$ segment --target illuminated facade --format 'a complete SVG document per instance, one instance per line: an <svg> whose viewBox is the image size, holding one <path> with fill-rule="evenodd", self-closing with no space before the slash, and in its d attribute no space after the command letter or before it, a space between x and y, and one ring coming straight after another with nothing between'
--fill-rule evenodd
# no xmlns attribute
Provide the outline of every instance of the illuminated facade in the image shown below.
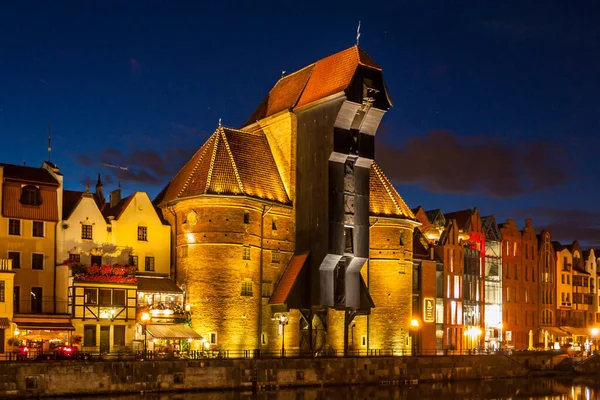
<svg viewBox="0 0 600 400"><path fill-rule="evenodd" d="M380 67L358 47L351 47L281 78L241 130L220 126L159 195L155 201L173 228L174 270L177 281L184 289L193 312L193 327L210 341L212 348L277 350L282 348L284 331L286 349L310 350L387 348L408 349L411 312L412 262L412 231L417 224L412 213L374 161L374 137L381 119L391 104L384 85Z"/></svg>
<svg viewBox="0 0 600 400"><path fill-rule="evenodd" d="M502 284L502 235L496 221L494 216L482 217L482 221L486 244L485 249L484 277L485 315L484 321L485 331L485 347L491 350L495 350L501 348L503 323L502 318L503 307Z"/></svg>

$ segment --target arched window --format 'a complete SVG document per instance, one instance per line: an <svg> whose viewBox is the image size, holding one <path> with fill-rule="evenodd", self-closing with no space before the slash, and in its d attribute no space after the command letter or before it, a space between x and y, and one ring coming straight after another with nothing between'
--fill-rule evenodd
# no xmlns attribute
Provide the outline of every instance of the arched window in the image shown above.
<svg viewBox="0 0 600 400"><path fill-rule="evenodd" d="M27 185L22 187L20 199L20 203L26 205L30 205L37 206L41 205L41 200L40 191L38 187L31 185Z"/></svg>

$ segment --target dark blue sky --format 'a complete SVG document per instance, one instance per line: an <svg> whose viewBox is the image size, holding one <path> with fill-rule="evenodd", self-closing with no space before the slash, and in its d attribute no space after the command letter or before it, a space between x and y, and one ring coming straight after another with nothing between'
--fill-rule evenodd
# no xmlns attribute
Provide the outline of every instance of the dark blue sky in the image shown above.
<svg viewBox="0 0 600 400"><path fill-rule="evenodd" d="M80 189L102 172L109 190L115 188L118 172L125 193L144 189L154 197L190 153L199 147L222 117L224 126L240 127L284 70L290 72L354 44L358 20L362 21L361 47L382 66L394 106L385 117L378 139L377 157L410 207L440 208L448 212L477 205L483 215L495 214L499 220L533 217L536 227L550 226L559 240L576 240L600 245L599 179L600 77L600 5L593 1L563 2L482 1L462 2L432 1L362 2L279 2L108 2L76 1L48 7L47 2L0 3L0 133L2 140L0 161L38 166L46 157L47 124L52 123L52 160L62 169L67 189ZM129 167L126 173L101 165L105 163Z"/></svg>

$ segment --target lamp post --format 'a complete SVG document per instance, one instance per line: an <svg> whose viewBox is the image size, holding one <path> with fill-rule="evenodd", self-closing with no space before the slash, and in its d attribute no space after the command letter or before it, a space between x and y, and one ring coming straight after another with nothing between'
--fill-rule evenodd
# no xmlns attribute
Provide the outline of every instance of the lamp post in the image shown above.
<svg viewBox="0 0 600 400"><path fill-rule="evenodd" d="M597 349L596 346L596 338L599 332L599 329L597 328L592 328L591 330L591 334L594 346L594 354L595 354Z"/></svg>
<svg viewBox="0 0 600 400"><path fill-rule="evenodd" d="M143 324L144 338L144 358L146 358L147 354L147 327L147 323L150 319L150 317L149 313L145 312L141 314L141 318L140 318Z"/></svg>
<svg viewBox="0 0 600 400"><path fill-rule="evenodd" d="M282 340L281 356L284 357L285 353L285 326L288 324L289 320L287 316L282 314L279 318L279 323L281 332Z"/></svg>
<svg viewBox="0 0 600 400"><path fill-rule="evenodd" d="M419 321L416 319L412 319L410 325L412 334L411 341L411 351L412 355L416 355L416 340L419 327Z"/></svg>

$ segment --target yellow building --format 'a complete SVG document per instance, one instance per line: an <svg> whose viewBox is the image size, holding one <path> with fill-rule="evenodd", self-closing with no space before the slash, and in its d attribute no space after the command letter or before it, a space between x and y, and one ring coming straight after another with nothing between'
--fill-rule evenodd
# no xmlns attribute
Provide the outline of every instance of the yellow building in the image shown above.
<svg viewBox="0 0 600 400"><path fill-rule="evenodd" d="M11 351L13 349L8 345L9 339L13 338L15 326L11 322L13 318L13 303L12 299L14 294L14 273L12 269L12 260L8 259L0 259L0 354Z"/></svg>
<svg viewBox="0 0 600 400"><path fill-rule="evenodd" d="M242 129L219 127L155 199L172 228L174 243L173 262L176 281L186 292L186 301L191 307L193 328L207 339L209 346L230 350L310 351L382 348L400 350L407 349L412 302L412 231L417 224L412 213L374 161L374 138L381 119L391 105L379 66L358 47L353 47L316 62L279 80Z"/></svg>

